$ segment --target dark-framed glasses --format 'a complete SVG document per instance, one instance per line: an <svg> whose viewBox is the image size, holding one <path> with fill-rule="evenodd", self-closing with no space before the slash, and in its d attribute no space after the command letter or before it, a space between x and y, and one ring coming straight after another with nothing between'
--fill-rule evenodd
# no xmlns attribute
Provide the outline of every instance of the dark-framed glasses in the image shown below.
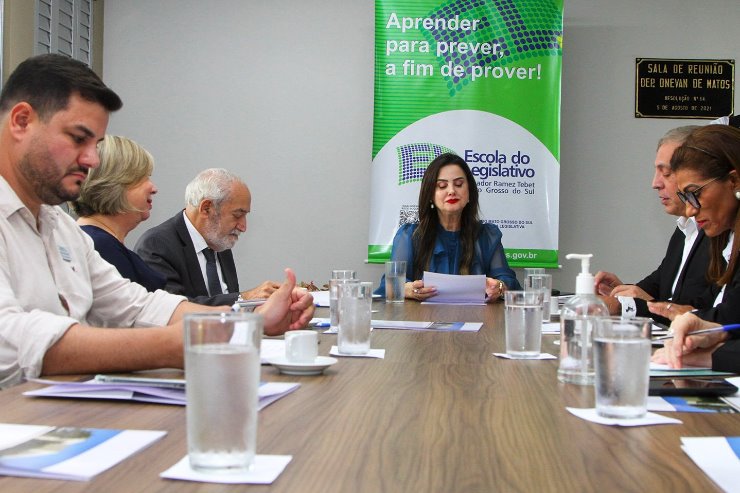
<svg viewBox="0 0 740 493"><path fill-rule="evenodd" d="M700 209L701 205L699 201L699 197L701 190L710 184L718 180L726 177L727 175L723 176L714 178L694 190L690 191L677 191L677 194L682 203L691 205L693 208Z"/></svg>

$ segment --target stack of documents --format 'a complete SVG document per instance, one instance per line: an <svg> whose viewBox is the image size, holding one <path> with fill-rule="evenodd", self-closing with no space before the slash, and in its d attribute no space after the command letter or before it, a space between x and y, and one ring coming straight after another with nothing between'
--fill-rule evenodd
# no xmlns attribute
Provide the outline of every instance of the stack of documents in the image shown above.
<svg viewBox="0 0 740 493"><path fill-rule="evenodd" d="M38 397L52 397L125 400L165 404L186 405L185 385L184 380L168 379L147 379L139 377L99 376L94 379L81 382L62 382L38 379L33 381L50 385L40 389L25 392L24 395ZM258 391L259 401L259 410L297 389L300 384L289 382L262 382Z"/></svg>

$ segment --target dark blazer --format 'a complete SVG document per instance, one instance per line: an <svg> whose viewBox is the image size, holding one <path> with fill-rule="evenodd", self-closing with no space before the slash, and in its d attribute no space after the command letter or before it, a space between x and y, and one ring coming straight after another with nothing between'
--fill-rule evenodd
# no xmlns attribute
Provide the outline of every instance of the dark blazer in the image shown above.
<svg viewBox="0 0 740 493"><path fill-rule="evenodd" d="M659 301L671 300L677 304L691 305L697 308L707 307L705 297L710 283L706 278L709 262L709 241L704 232L700 230L681 272L678 272L683 254L685 235L680 229L676 228L669 242L665 256L658 268L636 285ZM671 324L669 320L651 313L647 307L647 301L640 299L635 299L638 316L653 317L658 323ZM677 274L679 278L674 291L670 292Z"/></svg>
<svg viewBox="0 0 740 493"><path fill-rule="evenodd" d="M721 324L725 324L740 323L740 268L738 268L733 277L726 287L721 302L716 307L712 306L721 288L715 284L711 286L705 299L702 307L696 311L696 315L703 319ZM733 334L734 338L740 335Z"/></svg>
<svg viewBox="0 0 740 493"><path fill-rule="evenodd" d="M712 369L716 371L722 371L736 373L740 373L740 340L736 339L726 342L713 352L712 357Z"/></svg>
<svg viewBox="0 0 740 493"><path fill-rule="evenodd" d="M217 257L221 267L221 272L227 287L228 293L209 297L206 283L202 274L195 249L181 211L173 217L144 233L135 245L135 252L151 267L166 276L167 280L164 289L170 293L184 295L192 302L208 305L231 305L235 303L239 294L238 278L231 250L218 252Z"/></svg>

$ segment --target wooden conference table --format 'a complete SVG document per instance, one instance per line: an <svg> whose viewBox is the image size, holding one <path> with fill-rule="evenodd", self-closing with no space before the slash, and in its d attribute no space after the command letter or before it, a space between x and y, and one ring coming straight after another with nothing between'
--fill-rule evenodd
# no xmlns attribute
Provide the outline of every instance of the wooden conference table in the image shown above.
<svg viewBox="0 0 740 493"><path fill-rule="evenodd" d="M376 319L485 322L478 333L374 330L371 346L386 349L385 359L343 358L321 376L306 377L284 376L268 365L261 368L264 381L300 381L301 388L259 412L258 453L293 455L293 460L272 486L207 484L160 479L159 474L186 455L185 408L180 406L24 397L21 392L39 386L28 383L0 392L0 422L50 425L167 430L165 438L86 483L7 477L0 477L1 492L153 491L162 492L212 491L295 492L482 492L505 491L537 492L560 491L720 491L680 449L680 436L740 435L740 415L674 413L684 424L629 428L609 427L586 422L565 411L566 406L593 407L593 388L558 383L556 377L557 361L515 361L496 358L491 353L504 351L503 305L457 307L422 305L414 301L395 306L375 301ZM337 336L321 334L320 355L327 355ZM553 336L543 336L543 351L557 354ZM328 317L327 309L318 309L316 316Z"/></svg>

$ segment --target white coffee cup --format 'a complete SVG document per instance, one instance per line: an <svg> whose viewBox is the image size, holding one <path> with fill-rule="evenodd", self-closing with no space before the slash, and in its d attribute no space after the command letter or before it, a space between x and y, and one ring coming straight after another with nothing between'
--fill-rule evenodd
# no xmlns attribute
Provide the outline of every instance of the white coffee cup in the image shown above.
<svg viewBox="0 0 740 493"><path fill-rule="evenodd" d="M285 340L286 358L289 362L296 363L302 363L309 364L314 362L318 355L318 338L316 332L309 330L294 330L285 333Z"/></svg>

